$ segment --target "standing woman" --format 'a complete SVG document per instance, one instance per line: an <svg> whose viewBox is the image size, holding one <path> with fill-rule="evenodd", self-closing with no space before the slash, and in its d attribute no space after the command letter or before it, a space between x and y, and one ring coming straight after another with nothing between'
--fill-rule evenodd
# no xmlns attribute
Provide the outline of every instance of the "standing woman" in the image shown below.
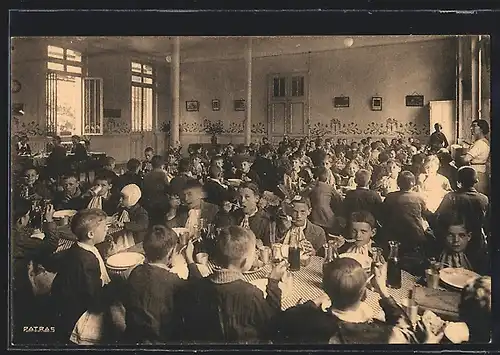
<svg viewBox="0 0 500 355"><path fill-rule="evenodd" d="M487 162L489 158L490 150L490 144L487 138L486 138L490 131L489 124L486 120L478 119L472 122L471 130L475 141L466 154L462 158L464 162L470 164L475 171L477 172L478 182L476 186L476 190L486 195L488 195L489 190L489 176L487 170Z"/></svg>

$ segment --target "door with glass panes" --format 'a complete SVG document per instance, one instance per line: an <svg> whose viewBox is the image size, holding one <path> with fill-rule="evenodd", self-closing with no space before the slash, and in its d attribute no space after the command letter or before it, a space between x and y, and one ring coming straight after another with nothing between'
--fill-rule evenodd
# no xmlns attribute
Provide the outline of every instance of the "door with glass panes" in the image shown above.
<svg viewBox="0 0 500 355"><path fill-rule="evenodd" d="M273 74L269 76L268 83L269 92L268 95L268 126L269 138L273 141L279 141L285 135L300 137L308 134L307 119L308 115L307 86L307 77L306 73L288 73L286 74Z"/></svg>

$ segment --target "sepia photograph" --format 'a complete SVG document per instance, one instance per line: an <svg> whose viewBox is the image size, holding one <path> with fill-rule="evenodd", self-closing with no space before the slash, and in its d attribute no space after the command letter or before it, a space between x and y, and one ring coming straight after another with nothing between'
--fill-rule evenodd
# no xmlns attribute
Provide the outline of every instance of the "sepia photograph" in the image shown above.
<svg viewBox="0 0 500 355"><path fill-rule="evenodd" d="M101 346L172 349L174 345L233 344L313 345L408 344L425 349L424 344L488 344L492 338L491 293L492 259L490 198L491 47L489 35L397 35L287 36L31 36L10 38L10 207L9 344L17 346Z"/></svg>

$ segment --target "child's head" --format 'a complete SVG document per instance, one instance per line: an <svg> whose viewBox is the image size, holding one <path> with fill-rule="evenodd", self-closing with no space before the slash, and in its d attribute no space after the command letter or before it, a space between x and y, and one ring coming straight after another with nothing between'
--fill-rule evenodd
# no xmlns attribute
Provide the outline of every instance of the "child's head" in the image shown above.
<svg viewBox="0 0 500 355"><path fill-rule="evenodd" d="M333 170L338 173L345 169L346 165L344 161L340 158L340 157L336 159L333 165Z"/></svg>
<svg viewBox="0 0 500 355"><path fill-rule="evenodd" d="M95 245L104 241L108 230L108 226L106 222L107 216L105 212L99 209L84 209L79 211L76 215L72 217L71 224L71 232L77 237L78 241Z"/></svg>
<svg viewBox="0 0 500 355"><path fill-rule="evenodd" d="M235 150L234 146L230 143L226 146L226 154L231 156L232 155L234 154Z"/></svg>
<svg viewBox="0 0 500 355"><path fill-rule="evenodd" d="M105 160L104 168L108 170L114 170L116 166L116 161L113 157L107 156Z"/></svg>
<svg viewBox="0 0 500 355"><path fill-rule="evenodd" d="M251 230L237 226L231 226L221 229L217 238L215 258L217 263L224 268L232 268L244 272L250 270L253 264L255 258L256 238L254 234Z"/></svg>
<svg viewBox="0 0 500 355"><path fill-rule="evenodd" d="M30 201L25 199L20 199L16 201L15 200L13 215L13 219L18 226L23 227L27 226L30 220L30 213L32 206Z"/></svg>
<svg viewBox="0 0 500 355"><path fill-rule="evenodd" d="M386 164L387 168L387 171L390 177L394 178L393 179L397 178L399 174L401 171L401 163L398 161L394 159L389 159Z"/></svg>
<svg viewBox="0 0 500 355"><path fill-rule="evenodd" d="M435 155L430 155L425 158L424 163L424 167L423 165L426 174L434 174L438 171L440 164L438 157Z"/></svg>
<svg viewBox="0 0 500 355"><path fill-rule="evenodd" d="M320 166L327 168L325 169L329 169L331 168L333 163L333 159L331 155L329 154L324 154L321 158L321 162Z"/></svg>
<svg viewBox="0 0 500 355"><path fill-rule="evenodd" d="M359 166L357 162L354 160L352 160L348 163L347 168L347 173L349 176L350 177L355 177L356 172L359 170Z"/></svg>
<svg viewBox="0 0 500 355"><path fill-rule="evenodd" d="M179 172L182 173L187 173L190 169L190 162L189 158L182 158L179 163Z"/></svg>
<svg viewBox="0 0 500 355"><path fill-rule="evenodd" d="M214 179L220 179L222 176L222 170L219 166L215 165L212 165L209 170L209 176Z"/></svg>
<svg viewBox="0 0 500 355"><path fill-rule="evenodd" d="M227 213L231 212L233 204L232 206L232 202L227 199L221 202L221 207L223 211Z"/></svg>
<svg viewBox="0 0 500 355"><path fill-rule="evenodd" d="M151 164L154 170L155 169L160 169L162 168L164 164L164 160L162 156L160 155L154 155L151 160Z"/></svg>
<svg viewBox="0 0 500 355"><path fill-rule="evenodd" d="M170 188L167 195L168 201L168 205L169 209L177 209L181 204L181 200L178 191L172 191L174 190Z"/></svg>
<svg viewBox="0 0 500 355"><path fill-rule="evenodd" d="M390 149L388 153L390 159L395 159L396 157L396 153L394 149Z"/></svg>
<svg viewBox="0 0 500 355"><path fill-rule="evenodd" d="M325 138L325 149L330 150L332 147L332 142L331 138L327 138L326 140Z"/></svg>
<svg viewBox="0 0 500 355"><path fill-rule="evenodd" d="M144 154L146 161L151 162L152 159L154 155L154 149L151 147L147 147L144 152Z"/></svg>
<svg viewBox="0 0 500 355"><path fill-rule="evenodd" d="M203 191L201 183L197 179L192 179L187 181L183 188L182 197L184 204L190 209L199 207L203 196Z"/></svg>
<svg viewBox="0 0 500 355"><path fill-rule="evenodd" d="M295 153L291 156L290 160L292 164L292 167L293 171L298 172L301 170L302 166L300 155L301 154Z"/></svg>
<svg viewBox="0 0 500 355"><path fill-rule="evenodd" d="M325 167L317 167L315 171L316 178L321 182L327 182L329 177L330 177L330 174L327 168Z"/></svg>
<svg viewBox="0 0 500 355"><path fill-rule="evenodd" d="M457 181L461 188L472 188L478 181L477 172L472 167L468 166L463 166L458 170L457 175Z"/></svg>
<svg viewBox="0 0 500 355"><path fill-rule="evenodd" d="M39 174L36 168L34 167L28 167L24 172L24 176L25 182L29 185L33 185L38 179L39 178Z"/></svg>
<svg viewBox="0 0 500 355"><path fill-rule="evenodd" d="M67 195L71 195L75 194L79 186L79 182L77 177L75 173L67 173L62 179L62 186L63 190Z"/></svg>
<svg viewBox="0 0 500 355"><path fill-rule="evenodd" d="M247 173L249 172L252 165L252 163L248 157L244 157L240 162L240 170L245 173Z"/></svg>
<svg viewBox="0 0 500 355"><path fill-rule="evenodd" d="M102 175L97 176L94 181L93 184L94 187L99 186L101 189L99 193L100 196L106 196L110 191L112 187L112 178L110 175L106 174L102 174Z"/></svg>
<svg viewBox="0 0 500 355"><path fill-rule="evenodd" d="M359 211L351 214L349 221L349 228L350 238L356 240L355 244L358 246L363 246L369 243L376 233L376 220L370 212L364 211Z"/></svg>
<svg viewBox="0 0 500 355"><path fill-rule="evenodd" d="M447 218L445 225L445 235L444 242L445 250L451 253L458 253L465 252L467 246L471 239L471 234L464 219L454 214L453 214Z"/></svg>
<svg viewBox="0 0 500 355"><path fill-rule="evenodd" d="M212 160L211 164L212 166L216 166L220 168L221 169L223 169L224 165L224 160L222 156L215 156Z"/></svg>
<svg viewBox="0 0 500 355"><path fill-rule="evenodd" d="M129 184L122 188L121 192L120 193L120 204L122 207L129 208L135 206L139 201L141 197L141 191L139 187L137 185L133 184Z"/></svg>
<svg viewBox="0 0 500 355"><path fill-rule="evenodd" d="M311 203L309 199L301 196L296 196L291 203L291 209L292 225L295 226L300 227L304 226L311 212Z"/></svg>
<svg viewBox="0 0 500 355"><path fill-rule="evenodd" d="M338 258L325 266L323 277L323 287L332 302L332 308L339 310L348 310L355 307L362 301L366 294L367 273L363 269L359 262L350 258Z"/></svg>
<svg viewBox="0 0 500 355"><path fill-rule="evenodd" d="M409 171L404 171L399 174L399 175L397 179L397 184L401 191L410 191L415 185L416 181L415 177L413 173Z"/></svg>
<svg viewBox="0 0 500 355"><path fill-rule="evenodd" d="M371 172L365 169L361 169L356 172L355 177L355 182L358 187L360 187L364 188L368 187L371 179Z"/></svg>
<svg viewBox="0 0 500 355"><path fill-rule="evenodd" d="M172 254L178 238L176 234L173 230L162 225L154 225L149 229L144 238L143 247L146 257L149 262L160 262L166 264L168 264Z"/></svg>
<svg viewBox="0 0 500 355"><path fill-rule="evenodd" d="M238 198L241 205L242 209L245 214L249 214L254 213L256 209L260 198L260 193L259 189L257 185L253 183L244 183L239 186L238 191Z"/></svg>
<svg viewBox="0 0 500 355"><path fill-rule="evenodd" d="M132 158L134 159L130 159L127 163L127 171L134 173L138 173L139 170L141 165L140 161L138 159Z"/></svg>

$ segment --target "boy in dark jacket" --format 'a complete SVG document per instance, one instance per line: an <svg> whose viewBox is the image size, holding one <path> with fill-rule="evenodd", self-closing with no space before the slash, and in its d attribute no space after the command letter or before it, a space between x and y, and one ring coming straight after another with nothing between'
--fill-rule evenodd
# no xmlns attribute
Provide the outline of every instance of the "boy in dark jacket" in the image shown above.
<svg viewBox="0 0 500 355"><path fill-rule="evenodd" d="M147 259L145 263L134 268L127 281L124 304L126 311L126 323L125 342L136 344L147 344L164 343L170 341L179 341L181 336L180 329L181 319L180 312L182 299L179 298L179 290L186 286L187 282L181 279L171 270L178 238L174 231L161 225L154 225L146 235L143 246ZM188 265L189 273L189 278L200 278L201 276L193 260L193 245L190 241L185 250L185 259Z"/></svg>
<svg viewBox="0 0 500 355"><path fill-rule="evenodd" d="M188 341L205 342L229 342L248 343L268 340L270 321L281 310L281 291L278 284L286 269L284 263L278 264L271 272L267 286L267 296L265 300L261 291L255 286L246 282L243 278L243 272L250 270L254 262L256 245L256 238L251 230L236 226L222 229L217 242L216 251L216 263L221 267L207 278L194 281L189 287L186 293L186 305L184 315L186 329L184 333Z"/></svg>
<svg viewBox="0 0 500 355"><path fill-rule="evenodd" d="M59 341L63 343L69 343L72 331L80 317L87 311L94 313L101 313L110 305L113 298L112 285L103 260L95 246L105 240L108 228L106 221L106 213L98 209L85 209L80 211L72 218L71 227L73 234L77 236L78 240L71 248L61 254L59 258L54 258L50 269L57 273L52 285L51 296L55 314L56 335Z"/></svg>

